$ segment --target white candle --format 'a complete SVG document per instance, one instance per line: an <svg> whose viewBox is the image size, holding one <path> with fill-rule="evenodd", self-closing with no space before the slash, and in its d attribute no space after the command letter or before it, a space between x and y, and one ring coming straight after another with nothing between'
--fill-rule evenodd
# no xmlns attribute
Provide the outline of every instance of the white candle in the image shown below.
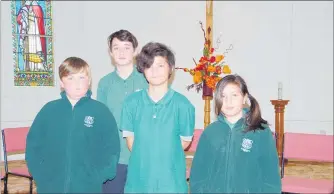
<svg viewBox="0 0 334 194"><path fill-rule="evenodd" d="M279 82L278 85L278 99L280 100L284 99L282 97L283 90L283 86L282 82Z"/></svg>

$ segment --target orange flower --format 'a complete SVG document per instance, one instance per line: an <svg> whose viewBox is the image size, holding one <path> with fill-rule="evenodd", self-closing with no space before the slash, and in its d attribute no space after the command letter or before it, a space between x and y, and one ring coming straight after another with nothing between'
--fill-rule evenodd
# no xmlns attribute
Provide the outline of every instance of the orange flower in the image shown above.
<svg viewBox="0 0 334 194"><path fill-rule="evenodd" d="M194 83L197 84L201 82L202 80L202 73L199 71L195 71L193 78Z"/></svg>
<svg viewBox="0 0 334 194"><path fill-rule="evenodd" d="M215 67L213 65L209 65L207 68L207 71L210 72L215 72Z"/></svg>
<svg viewBox="0 0 334 194"><path fill-rule="evenodd" d="M223 73L226 74L231 74L231 70L228 65L224 65L223 68Z"/></svg>
<svg viewBox="0 0 334 194"><path fill-rule="evenodd" d="M209 86L208 87L214 90L215 88L215 82L210 82L206 84Z"/></svg>
<svg viewBox="0 0 334 194"><path fill-rule="evenodd" d="M216 58L216 63L217 63L221 62L224 58L224 55L217 55Z"/></svg>
<svg viewBox="0 0 334 194"><path fill-rule="evenodd" d="M208 76L206 80L206 85L212 89L214 89L216 84L216 82L215 77L211 76Z"/></svg>

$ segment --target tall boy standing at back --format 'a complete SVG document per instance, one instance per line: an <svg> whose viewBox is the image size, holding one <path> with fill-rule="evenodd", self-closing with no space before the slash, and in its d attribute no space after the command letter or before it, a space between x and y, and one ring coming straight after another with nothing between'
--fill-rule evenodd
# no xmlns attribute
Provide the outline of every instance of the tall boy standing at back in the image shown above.
<svg viewBox="0 0 334 194"><path fill-rule="evenodd" d="M115 64L115 71L112 72L103 77L99 82L97 92L97 100L107 105L115 117L118 128L120 125L120 121L122 106L125 97L134 92L142 89L147 88L147 82L143 75L136 70L134 63L134 58L137 52L136 50L138 45L136 37L127 30L120 30L113 33L108 37L109 53ZM103 186L103 193L123 193L126 180L128 160L130 156L130 152L127 147L125 139L124 140L120 131L119 135L121 142L121 150L119 162L117 168L117 173L115 178L106 182Z"/></svg>

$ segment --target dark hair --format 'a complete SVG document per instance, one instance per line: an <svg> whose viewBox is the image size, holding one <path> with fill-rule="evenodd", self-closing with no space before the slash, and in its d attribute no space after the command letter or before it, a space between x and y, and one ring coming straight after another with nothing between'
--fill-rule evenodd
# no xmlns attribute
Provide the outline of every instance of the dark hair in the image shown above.
<svg viewBox="0 0 334 194"><path fill-rule="evenodd" d="M112 46L112 42L114 38L116 38L120 40L121 41L127 41L132 43L134 49L136 49L138 45L138 42L136 38L133 34L126 30L121 30L117 31L111 34L108 38L108 45L111 51Z"/></svg>
<svg viewBox="0 0 334 194"><path fill-rule="evenodd" d="M151 42L149 43L148 43L142 48L141 52L137 55L136 59L137 69L139 72L143 73L145 69L147 69L151 67L154 61L154 58L158 56L163 57L165 58L170 68L170 76L175 66L175 57L172 51L165 45L161 43Z"/></svg>
<svg viewBox="0 0 334 194"><path fill-rule="evenodd" d="M228 75L224 77L217 83L215 95L215 111L217 115L221 113L221 109L223 104L222 97L222 93L225 87L229 84L234 84L238 86L241 90L243 96L247 95L249 99L250 103L250 111L247 112L245 118L245 123L247 127L246 132L248 131L262 129L266 128L261 125L264 124L268 125L268 122L261 117L261 113L259 105L257 101L249 92L246 84L243 78L238 75Z"/></svg>

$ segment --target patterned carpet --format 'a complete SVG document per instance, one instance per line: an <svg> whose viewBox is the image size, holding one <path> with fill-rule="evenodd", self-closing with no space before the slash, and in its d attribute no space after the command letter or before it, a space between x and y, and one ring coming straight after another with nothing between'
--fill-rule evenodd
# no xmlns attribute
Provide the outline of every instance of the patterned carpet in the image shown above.
<svg viewBox="0 0 334 194"><path fill-rule="evenodd" d="M310 163L300 162L294 161L296 162L289 162L287 166L286 165L286 170L285 174L289 176L295 176L316 179L324 179L333 180L333 163ZM29 180L12 176L10 176L8 182L8 188L9 194L18 194L29 193ZM21 167L25 165L25 161L14 161L10 163L10 167ZM191 166L191 159L187 159L187 166ZM2 180L1 182L1 193L3 193L3 188L4 184ZM36 188L34 184L34 187L33 192L36 193ZM1 170L3 170L3 166L1 166Z"/></svg>

